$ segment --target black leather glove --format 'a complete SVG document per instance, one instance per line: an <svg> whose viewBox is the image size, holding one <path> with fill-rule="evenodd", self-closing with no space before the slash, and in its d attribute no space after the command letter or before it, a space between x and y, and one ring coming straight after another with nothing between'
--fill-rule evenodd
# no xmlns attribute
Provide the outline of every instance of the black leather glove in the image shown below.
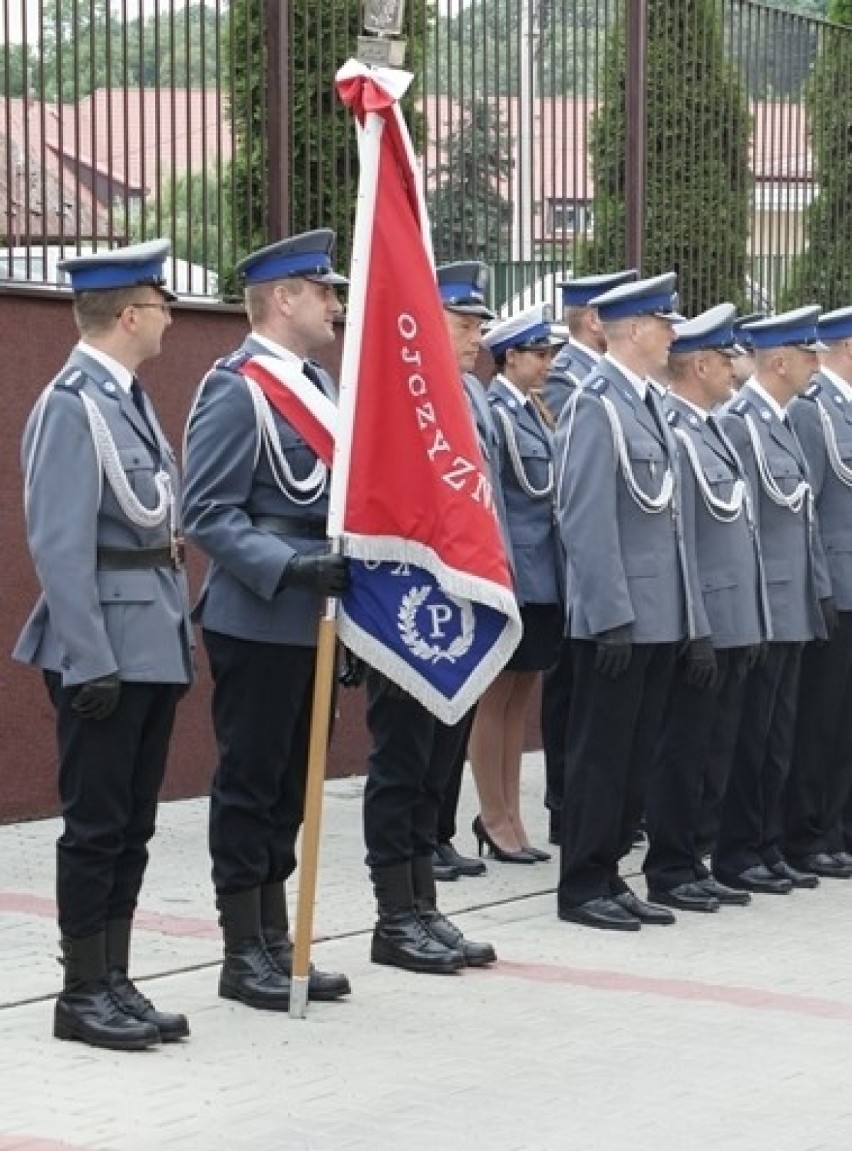
<svg viewBox="0 0 852 1151"><path fill-rule="evenodd" d="M827 635L827 640L831 640L837 632L840 624L837 606L834 597L830 596L820 600L820 606L822 613Z"/></svg>
<svg viewBox="0 0 852 1151"><path fill-rule="evenodd" d="M717 662L711 639L707 637L691 640L687 645L683 656L684 666L684 678L686 683L702 691L710 691L715 685L717 674Z"/></svg>
<svg viewBox="0 0 852 1151"><path fill-rule="evenodd" d="M611 679L617 679L626 673L632 658L632 625L624 625L600 633L596 638L595 670L605 677Z"/></svg>
<svg viewBox="0 0 852 1151"><path fill-rule="evenodd" d="M327 552L320 552L311 554L296 554L291 558L280 577L277 590L292 587L306 588L326 596L338 596L347 591L349 586L349 577L348 560L342 554Z"/></svg>
<svg viewBox="0 0 852 1151"><path fill-rule="evenodd" d="M343 647L342 666L338 678L340 684L345 688L359 688L365 679L367 666L363 660L348 649Z"/></svg>
<svg viewBox="0 0 852 1151"><path fill-rule="evenodd" d="M121 686L118 674L114 673L81 684L71 703L72 709L85 719L102 720L110 716L115 710L119 701Z"/></svg>

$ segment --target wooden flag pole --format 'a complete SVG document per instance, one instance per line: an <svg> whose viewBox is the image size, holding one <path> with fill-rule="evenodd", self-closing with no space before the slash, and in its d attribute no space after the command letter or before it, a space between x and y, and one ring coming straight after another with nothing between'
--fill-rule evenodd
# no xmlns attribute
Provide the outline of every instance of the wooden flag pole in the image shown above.
<svg viewBox="0 0 852 1151"><path fill-rule="evenodd" d="M304 816L301 840L297 913L292 962L291 989L289 1013L291 1017L304 1019L307 1014L311 943L317 880L324 782L330 726L330 715L335 665L336 626L336 599L329 599L319 627L307 774Z"/></svg>
<svg viewBox="0 0 852 1151"><path fill-rule="evenodd" d="M320 828L335 658L337 600L329 598L319 628L303 828L301 841L298 902L291 976L290 1017L305 1018L307 1012L310 954L318 865ZM333 550L340 550L348 479L351 435L360 349L360 335L364 306L376 179L378 172L378 148L382 127L381 117L371 114L366 117L366 127L358 133L367 143L359 142L360 171L358 205L355 224L340 380L339 406L340 424L336 438L331 477L327 530Z"/></svg>

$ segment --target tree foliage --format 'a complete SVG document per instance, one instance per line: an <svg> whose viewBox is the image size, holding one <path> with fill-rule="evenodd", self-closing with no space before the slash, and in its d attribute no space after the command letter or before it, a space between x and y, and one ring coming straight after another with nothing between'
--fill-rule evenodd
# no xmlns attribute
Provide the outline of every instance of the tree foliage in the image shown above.
<svg viewBox="0 0 852 1151"><path fill-rule="evenodd" d="M504 248L513 213L512 205L500 192L511 174L513 163L506 147L509 138L506 126L500 120L496 104L476 97L467 106L459 123L447 139L435 174L436 186L427 199L437 263L476 258L490 262L496 259Z"/></svg>
<svg viewBox="0 0 852 1151"><path fill-rule="evenodd" d="M794 262L782 306L789 306L817 302L827 309L847 306L852 298L852 216L849 206L852 201L852 31L834 29L826 31L821 52L807 93L814 175L818 191L806 214L807 250ZM833 23L852 26L852 0L829 0L828 17Z"/></svg>
<svg viewBox="0 0 852 1151"><path fill-rule="evenodd" d="M677 271L681 309L691 315L725 298L743 305L747 267L746 252L750 205L749 148L750 120L743 84L727 59L714 0L648 0L644 272L649 275L671 270ZM590 145L595 184L593 241L578 254L578 265L589 272L619 268L626 262L626 30L620 23L610 37L604 71L602 101L591 125Z"/></svg>
<svg viewBox="0 0 852 1151"><path fill-rule="evenodd" d="M289 232L294 233L324 227L332 228L337 236L336 262L341 268L348 265L357 189L357 152L353 119L336 95L334 78L339 66L356 53L361 26L360 5L342 0L291 0L288 6L287 113L289 156ZM278 192L272 186L266 144L267 131L278 131L281 126L266 119L266 87L270 68L279 64L269 59L264 34L268 5L279 0L232 0L230 16L233 42L234 96L230 110L236 138L233 181L236 212L235 253L237 257L274 238L269 235L269 196ZM432 1L416 6L409 24L407 66L417 72L422 66L426 28L432 17ZM402 103L414 139L422 134L422 126L413 108L414 91Z"/></svg>
<svg viewBox="0 0 852 1151"><path fill-rule="evenodd" d="M215 50L218 24L212 7L196 3L162 12L158 9L146 17L126 20L110 6L109 0L44 0L41 28L42 66L30 65L30 84L44 100L75 101L95 90L110 87L131 87L165 85L184 86L214 86L222 80ZM35 50L30 46L31 60Z"/></svg>
<svg viewBox="0 0 852 1151"><path fill-rule="evenodd" d="M534 58L537 91L546 96L591 94L595 88L604 35L616 9L618 0L518 0L514 3L494 3L487 0L474 0L455 15L439 17L427 66L426 85L430 92L479 96L514 94L517 88L523 28L522 12L527 12L527 29Z"/></svg>

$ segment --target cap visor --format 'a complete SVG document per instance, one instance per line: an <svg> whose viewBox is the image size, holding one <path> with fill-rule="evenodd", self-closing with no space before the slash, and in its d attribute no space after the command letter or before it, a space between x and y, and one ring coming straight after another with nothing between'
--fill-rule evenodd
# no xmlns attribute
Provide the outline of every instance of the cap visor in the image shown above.
<svg viewBox="0 0 852 1151"><path fill-rule="evenodd" d="M323 273L306 275L302 278L315 282L328 285L337 286L347 285L349 282L347 278L333 271Z"/></svg>
<svg viewBox="0 0 852 1151"><path fill-rule="evenodd" d="M450 305L444 303L445 310L465 315L477 316L484 320L489 321L496 319L495 313L483 305L479 304L461 305L454 304Z"/></svg>

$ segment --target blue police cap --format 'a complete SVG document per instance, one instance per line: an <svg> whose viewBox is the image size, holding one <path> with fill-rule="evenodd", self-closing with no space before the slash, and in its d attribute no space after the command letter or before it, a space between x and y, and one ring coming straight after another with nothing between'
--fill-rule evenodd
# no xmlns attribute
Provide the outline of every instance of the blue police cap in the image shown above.
<svg viewBox="0 0 852 1151"><path fill-rule="evenodd" d="M818 316L818 333L820 340L827 342L843 340L852 337L852 307L845 307Z"/></svg>
<svg viewBox="0 0 852 1151"><path fill-rule="evenodd" d="M589 305L590 300L624 283L635 281L638 277L638 272L635 268L612 273L607 273L569 279L558 283L562 293L562 301L563 307L584 307Z"/></svg>
<svg viewBox="0 0 852 1151"><path fill-rule="evenodd" d="M815 305L804 307L762 319L743 326L742 333L750 339L755 350L785 346L800 346L815 351L825 350L825 345L820 342L818 328L819 307Z"/></svg>
<svg viewBox="0 0 852 1151"><path fill-rule="evenodd" d="M119 289L148 284L156 288L169 300L174 300L178 297L165 287L166 282L164 264L170 252L170 243L168 239L156 239L120 248L69 256L57 262L57 269L67 272L73 292Z"/></svg>
<svg viewBox="0 0 852 1151"><path fill-rule="evenodd" d="M737 346L734 335L733 325L736 309L732 303L722 303L711 308L688 320L675 324L674 329L675 338L670 348L670 354L684 354L697 351L715 350L731 357L738 355L740 350Z"/></svg>
<svg viewBox="0 0 852 1151"><path fill-rule="evenodd" d="M444 308L450 311L478 316L485 320L494 319L494 313L486 306L485 295L488 285L489 270L485 263L478 261L466 261L453 263L440 266L436 269L437 284Z"/></svg>
<svg viewBox="0 0 852 1151"><path fill-rule="evenodd" d="M508 319L497 321L489 327L483 337L483 343L495 356L513 348L519 350L533 350L561 346L566 341L554 332L552 321L552 310L549 305L540 303L525 310Z"/></svg>
<svg viewBox="0 0 852 1151"><path fill-rule="evenodd" d="M674 319L676 305L675 287L677 274L670 272L656 277L625 283L589 300L589 306L596 308L602 322L646 315L655 315L665 319Z"/></svg>
<svg viewBox="0 0 852 1151"><path fill-rule="evenodd" d="M264 247L245 257L236 264L235 271L244 276L247 285L292 278L306 279L329 285L346 285L349 280L333 271L331 255L336 241L332 229L319 229L289 237Z"/></svg>
<svg viewBox="0 0 852 1151"><path fill-rule="evenodd" d="M743 353L750 353L753 349L753 344L751 334L746 330L748 325L767 318L767 313L762 311L757 311L734 319L733 328L735 341Z"/></svg>

